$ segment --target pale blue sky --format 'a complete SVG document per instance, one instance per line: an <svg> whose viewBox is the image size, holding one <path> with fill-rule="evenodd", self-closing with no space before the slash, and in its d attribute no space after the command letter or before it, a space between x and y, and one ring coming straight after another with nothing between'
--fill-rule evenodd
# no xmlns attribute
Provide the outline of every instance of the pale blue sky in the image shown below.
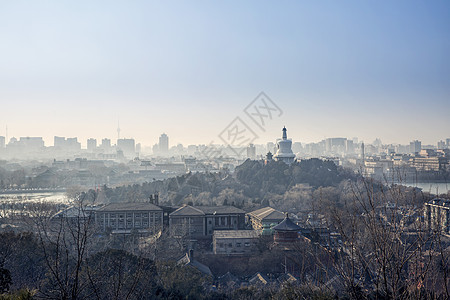
<svg viewBox="0 0 450 300"><path fill-rule="evenodd" d="M44 136L48 145L53 144L53 136L77 136L84 144L86 138L116 137L117 118L121 120L122 136L135 138L146 145L153 145L163 131L169 135L171 143L207 143L219 140L217 136L236 116L245 117L243 110L260 91L265 91L285 113L273 121L265 132L258 131L258 144L278 138L284 124L294 141L309 142L337 136L354 137L370 142L379 137L385 142L407 143L414 138L430 144L450 136L450 1L279 1L138 1L2 1L0 7L0 135L4 135L7 123L10 136Z"/></svg>

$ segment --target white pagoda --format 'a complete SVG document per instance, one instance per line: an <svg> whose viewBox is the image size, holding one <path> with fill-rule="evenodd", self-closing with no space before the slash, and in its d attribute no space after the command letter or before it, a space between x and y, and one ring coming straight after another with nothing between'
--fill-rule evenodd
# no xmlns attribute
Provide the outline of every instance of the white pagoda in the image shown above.
<svg viewBox="0 0 450 300"><path fill-rule="evenodd" d="M282 138L277 140L277 151L273 158L277 161L282 161L289 165L293 163L295 159L295 155L292 150L292 140L287 138L287 130L285 127L281 130L283 131Z"/></svg>

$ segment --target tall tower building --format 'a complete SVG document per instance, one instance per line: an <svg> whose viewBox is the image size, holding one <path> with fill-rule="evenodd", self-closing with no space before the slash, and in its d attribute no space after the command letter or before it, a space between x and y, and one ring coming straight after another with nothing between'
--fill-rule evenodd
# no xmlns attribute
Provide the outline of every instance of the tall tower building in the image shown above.
<svg viewBox="0 0 450 300"><path fill-rule="evenodd" d="M415 140L411 142L410 143L410 153L412 154L416 154L420 152L421 150L421 141Z"/></svg>
<svg viewBox="0 0 450 300"><path fill-rule="evenodd" d="M284 127L282 130L282 139L278 140L277 143L277 151L275 155L274 154L274 159L278 161L282 161L290 165L294 162L295 156L295 155L292 150L292 140L287 138L287 129Z"/></svg>
<svg viewBox="0 0 450 300"><path fill-rule="evenodd" d="M256 146L255 148L254 144L249 144L247 148L247 158L252 159L250 160L254 160L256 157Z"/></svg>
<svg viewBox="0 0 450 300"><path fill-rule="evenodd" d="M365 157L365 146L363 141L361 144L361 152L360 157L361 155L361 159L363 162L364 165Z"/></svg>
<svg viewBox="0 0 450 300"><path fill-rule="evenodd" d="M93 138L91 138L87 140L87 150L90 151L94 151L97 147L97 140Z"/></svg>
<svg viewBox="0 0 450 300"><path fill-rule="evenodd" d="M133 139L128 139L122 138L124 139L118 139L117 142L117 146L118 150L122 151L125 157L130 158L134 158L136 154L135 145L135 140Z"/></svg>
<svg viewBox="0 0 450 300"><path fill-rule="evenodd" d="M159 150L161 154L167 154L169 150L169 137L164 133L160 136L159 141Z"/></svg>

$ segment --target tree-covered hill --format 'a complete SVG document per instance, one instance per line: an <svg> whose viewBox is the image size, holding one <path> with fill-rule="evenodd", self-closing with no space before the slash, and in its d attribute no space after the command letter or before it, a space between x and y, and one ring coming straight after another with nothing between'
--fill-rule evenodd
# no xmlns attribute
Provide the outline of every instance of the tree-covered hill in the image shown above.
<svg viewBox="0 0 450 300"><path fill-rule="evenodd" d="M357 177L351 172L336 166L333 162L316 159L311 159L298 162L289 166L281 162L272 161L266 165L261 161L248 160L236 168L236 172L232 174L227 172L215 173L190 173L161 181L110 188L105 186L98 192L98 199L102 202L123 202L144 201L152 194L159 193L161 202L173 205L178 205L191 202L198 205L221 205L225 203L243 207L250 203L260 204L263 199L267 199L269 195L282 195L299 184L303 184L312 188L333 186L337 186L344 180L353 180Z"/></svg>
<svg viewBox="0 0 450 300"><path fill-rule="evenodd" d="M268 192L278 194L283 194L291 187L297 184L308 184L313 187L328 186L336 186L343 180L349 179L354 180L356 177L352 172L337 166L331 161L325 161L318 159L310 159L297 162L289 166L282 162L271 161L266 166L260 161L247 160L241 165L236 168L235 176L237 181L244 189L246 195L261 196Z"/></svg>

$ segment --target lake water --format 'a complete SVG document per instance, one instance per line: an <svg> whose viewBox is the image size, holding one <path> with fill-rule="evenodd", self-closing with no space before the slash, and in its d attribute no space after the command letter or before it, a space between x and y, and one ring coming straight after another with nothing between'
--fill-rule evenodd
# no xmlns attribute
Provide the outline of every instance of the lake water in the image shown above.
<svg viewBox="0 0 450 300"><path fill-rule="evenodd" d="M403 185L421 188L423 192L429 192L433 194L439 194L446 193L450 191L450 183L406 183Z"/></svg>
<svg viewBox="0 0 450 300"><path fill-rule="evenodd" d="M64 203L68 203L68 199L64 192L45 192L41 193L15 193L7 194L9 193L0 194L0 203L3 202L47 202Z"/></svg>

